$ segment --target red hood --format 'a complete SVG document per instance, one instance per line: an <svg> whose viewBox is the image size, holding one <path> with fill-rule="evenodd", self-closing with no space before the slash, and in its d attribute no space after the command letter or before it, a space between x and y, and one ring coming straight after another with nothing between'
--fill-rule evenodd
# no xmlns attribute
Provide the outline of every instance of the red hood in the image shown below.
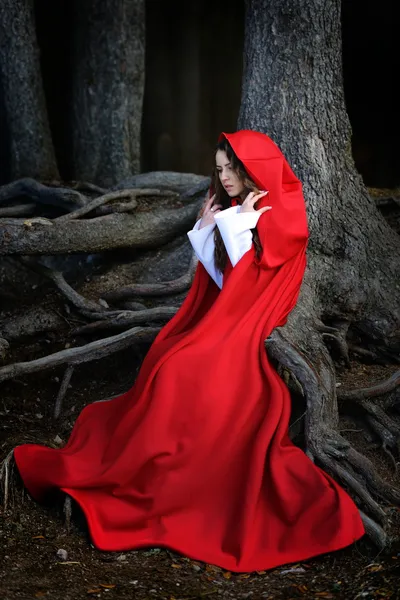
<svg viewBox="0 0 400 600"><path fill-rule="evenodd" d="M262 260L265 266L273 267L281 264L296 253L308 238L308 231L302 185L293 172L279 148L266 134L249 130L241 130L234 133L221 133L218 140L227 139L236 155L240 160L251 178L261 190L268 190L269 194L260 201L258 208L267 205L272 206L272 210L268 211L261 216L257 228L261 235L261 241L264 250Z"/></svg>

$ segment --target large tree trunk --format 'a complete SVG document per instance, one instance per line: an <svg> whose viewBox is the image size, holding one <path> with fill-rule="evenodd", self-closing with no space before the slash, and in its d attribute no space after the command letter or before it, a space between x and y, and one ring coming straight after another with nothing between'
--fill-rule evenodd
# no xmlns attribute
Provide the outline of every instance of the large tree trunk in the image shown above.
<svg viewBox="0 0 400 600"><path fill-rule="evenodd" d="M58 177L57 168L50 131L40 69L39 54L36 38L32 0L3 0L0 4L0 74L2 99L0 105L5 110L5 117L2 124L3 136L1 154L8 157L8 172L2 176L3 180L30 177L41 179Z"/></svg>
<svg viewBox="0 0 400 600"><path fill-rule="evenodd" d="M307 448L311 457L341 480L354 495L357 502L376 521L385 522L385 513L377 503L377 497L391 503L400 501L400 494L373 474L372 467L337 434L338 413L334 366L324 342L328 335L347 361L347 335L357 333L387 353L393 352L399 341L400 316L393 291L400 278L399 237L380 216L355 169L351 153L351 132L345 106L342 75L340 0L329 3L318 0L247 0L244 78L238 127L262 131L270 135L282 149L303 184L307 201L311 239L308 255L308 267L298 305L282 335L274 334L269 352L288 366L301 382L308 401L306 424ZM370 415L370 425L382 442L391 427ZM385 544L385 535L372 527L368 520L368 530L381 544ZM297 358L293 346L298 348L307 359L308 365Z"/></svg>
<svg viewBox="0 0 400 600"><path fill-rule="evenodd" d="M72 178L98 183L107 187L118 182L139 171L140 165L140 137L142 106L144 87L144 0L86 0L77 4L74 24L71 123L70 129L72 153Z"/></svg>

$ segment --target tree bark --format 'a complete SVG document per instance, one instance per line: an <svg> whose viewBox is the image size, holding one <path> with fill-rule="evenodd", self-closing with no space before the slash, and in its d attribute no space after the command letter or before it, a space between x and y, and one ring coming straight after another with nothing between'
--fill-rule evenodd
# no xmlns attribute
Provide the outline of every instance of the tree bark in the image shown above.
<svg viewBox="0 0 400 600"><path fill-rule="evenodd" d="M375 521L382 520L382 509L373 498L399 499L394 492L385 490L384 481L371 476L371 465L364 461L337 432L338 416L334 365L325 344L328 335L347 362L347 336L350 331L366 337L379 349L394 352L399 344L400 316L394 293L396 282L400 281L399 238L381 216L355 168L351 152L351 132L345 104L342 77L340 0L329 3L318 0L247 0L243 88L238 127L266 132L280 147L304 185L311 236L308 254L308 266L298 304L281 336L269 348L270 354L288 366L302 384L307 400L306 431L308 454L343 482ZM307 359L307 366L294 357L299 350ZM380 542L386 543L383 533Z"/></svg>
<svg viewBox="0 0 400 600"><path fill-rule="evenodd" d="M144 90L144 39L145 35L144 12L144 0L85 0L76 5L73 46L72 103L70 108L71 168L70 178L94 182L108 187L140 170L140 136L143 94Z"/></svg>
<svg viewBox="0 0 400 600"><path fill-rule="evenodd" d="M4 108L5 114L2 125L5 130L1 144L3 146L1 154L7 156L9 164L7 173L3 175L3 180L11 180L23 177L45 179L58 178L58 173L48 119L39 61L39 50L37 44L32 0L3 0L0 4L0 73L2 98L0 104Z"/></svg>

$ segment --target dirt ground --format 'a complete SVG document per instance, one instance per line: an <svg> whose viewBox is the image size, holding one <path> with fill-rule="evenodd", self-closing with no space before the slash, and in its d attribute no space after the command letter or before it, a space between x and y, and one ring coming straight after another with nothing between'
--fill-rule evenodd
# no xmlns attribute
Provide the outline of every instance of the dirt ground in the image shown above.
<svg viewBox="0 0 400 600"><path fill-rule="evenodd" d="M77 517L68 533L66 529L61 506L45 507L37 505L17 485L7 512L1 511L0 532L0 599L5 600L41 598L59 600L132 598L140 600L186 600L226 598L260 600L337 598L349 600L358 599L400 598L400 548L394 548L385 556L363 539L350 548L294 565L283 566L270 571L245 574L234 574L163 549L151 549L119 553L107 553L96 550L90 542L84 524ZM3 384L0 402L0 461L18 443L32 441L53 445L64 442L80 409L89 402L115 395L129 388L134 379L140 357L130 349L107 359L80 367L73 377L64 403L62 416L57 422L52 419L52 409L63 371L59 369L28 376ZM396 367L367 367L354 363L351 371L343 374L339 382L347 387L358 387L387 377ZM366 451L387 478L393 480L393 468L386 456L365 445ZM362 431L345 422L340 425L353 443L362 444Z"/></svg>

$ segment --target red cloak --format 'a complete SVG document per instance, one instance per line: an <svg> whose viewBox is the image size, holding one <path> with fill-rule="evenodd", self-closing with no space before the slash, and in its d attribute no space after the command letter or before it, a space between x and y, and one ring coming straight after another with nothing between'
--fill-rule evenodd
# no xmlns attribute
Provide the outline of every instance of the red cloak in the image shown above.
<svg viewBox="0 0 400 600"><path fill-rule="evenodd" d="M291 402L287 388L268 361L263 341L277 325L284 324L297 299L305 267L305 255L308 233L302 188L279 149L265 134L243 131L225 135L257 185L270 193L263 201L274 207L260 217L257 227L264 250L258 260L252 247L234 268L227 266L221 292L199 263L192 288L177 315L162 329L149 351L133 388L114 400L88 405L79 416L66 447L57 450L30 444L15 448L15 459L22 477L31 495L40 502L53 489L60 489L74 498L85 512L93 542L99 549L110 551L152 546L168 547L193 558L239 572L266 569L342 548L363 536L364 530L357 508L344 490L310 461L308 457L289 440L288 430Z"/></svg>

